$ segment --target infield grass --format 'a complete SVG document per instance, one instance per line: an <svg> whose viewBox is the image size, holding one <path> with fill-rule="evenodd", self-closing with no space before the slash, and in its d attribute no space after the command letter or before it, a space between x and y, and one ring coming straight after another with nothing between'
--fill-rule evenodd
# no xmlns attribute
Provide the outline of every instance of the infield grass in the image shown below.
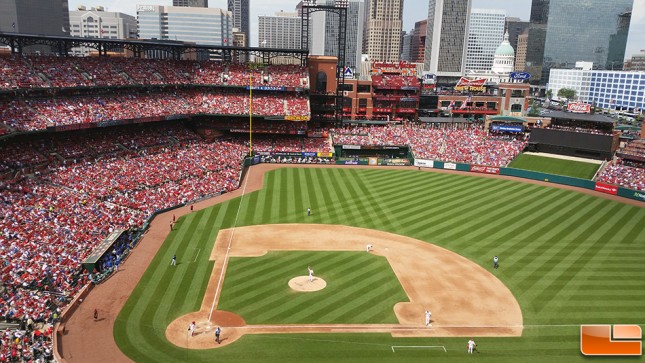
<svg viewBox="0 0 645 363"><path fill-rule="evenodd" d="M178 220L177 227L168 237L116 320L114 338L124 353L137 362L259 361L266 362L402 362L435 360L439 362L473 360L488 362L562 362L595 361L580 354L579 324L644 324L645 315L645 209L581 193L509 180L409 170L319 168L315 169L282 169L267 173L263 190L191 214ZM525 327L522 338L477 338L481 353L470 357L465 352L467 338L393 338L386 334L298 334L246 336L229 346L208 350L188 350L169 344L164 335L167 325L177 317L199 309L213 265L208 259L218 231L234 225L239 206L241 211L236 226L277 223L316 223L337 224L376 229L417 238L453 250L490 270L493 255L500 255L500 269L493 271L513 292L522 309ZM261 312L272 310L271 314L285 319L293 305L278 309L259 299L253 307L258 312L244 313L257 321L270 320ZM227 287L220 304L243 304L230 294L247 294L242 300L256 293L250 284L234 292ZM429 349L391 351L391 345L444 345L448 352ZM336 315L349 314L355 305L335 303L326 307ZM347 293L359 303L365 297L358 287ZM299 317L298 322L316 321L320 316ZM170 267L171 256L177 253L178 267ZM306 210L310 205L313 215L307 218ZM633 357L625 362L643 361ZM195 248L202 249L196 259ZM620 361L613 358L602 361Z"/></svg>
<svg viewBox="0 0 645 363"><path fill-rule="evenodd" d="M533 155L521 154L509 164L509 168L514 168L534 171L559 175L574 177L584 179L592 179L600 165L596 164L577 161Z"/></svg>
<svg viewBox="0 0 645 363"><path fill-rule="evenodd" d="M341 324L345 323L366 324L398 324L393 308L396 303L409 301L398 280L385 257L358 252L280 252L274 251L260 257L230 258L218 309L236 312L249 324ZM327 283L326 289L315 292L304 293L292 291L287 283L292 277L308 275L304 265L315 265L316 277L324 279Z"/></svg>

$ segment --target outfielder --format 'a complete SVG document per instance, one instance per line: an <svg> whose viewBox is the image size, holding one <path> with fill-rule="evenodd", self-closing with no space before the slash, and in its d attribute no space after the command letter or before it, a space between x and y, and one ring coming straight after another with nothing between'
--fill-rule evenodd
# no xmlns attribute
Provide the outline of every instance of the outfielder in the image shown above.
<svg viewBox="0 0 645 363"><path fill-rule="evenodd" d="M314 273L313 269L309 266L308 266L309 282L312 282L313 280L313 273Z"/></svg>
<svg viewBox="0 0 645 363"><path fill-rule="evenodd" d="M472 338L468 341L467 345L468 349L468 353L471 354L472 354L475 349L476 351L476 347L477 345Z"/></svg>
<svg viewBox="0 0 645 363"><path fill-rule="evenodd" d="M498 256L494 256L493 260L494 264L494 269L497 269L499 266L498 262L499 260Z"/></svg>
<svg viewBox="0 0 645 363"><path fill-rule="evenodd" d="M428 310L426 310L425 313L425 325L431 327L430 320L431 322L431 312Z"/></svg>

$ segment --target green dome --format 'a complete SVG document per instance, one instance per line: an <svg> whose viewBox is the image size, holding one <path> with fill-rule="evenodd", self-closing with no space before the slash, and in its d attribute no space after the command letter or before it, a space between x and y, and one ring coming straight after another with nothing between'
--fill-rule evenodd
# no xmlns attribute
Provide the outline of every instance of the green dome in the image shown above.
<svg viewBox="0 0 645 363"><path fill-rule="evenodd" d="M505 56L514 56L515 54L514 50L510 43L508 39L509 37L508 33L505 33L504 40L499 46L496 51L494 55Z"/></svg>

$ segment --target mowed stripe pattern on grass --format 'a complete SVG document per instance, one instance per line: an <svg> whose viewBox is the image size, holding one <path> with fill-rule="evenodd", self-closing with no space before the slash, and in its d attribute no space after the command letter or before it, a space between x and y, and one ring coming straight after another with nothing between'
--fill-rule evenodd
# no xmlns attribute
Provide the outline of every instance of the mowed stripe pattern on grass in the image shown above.
<svg viewBox="0 0 645 363"><path fill-rule="evenodd" d="M177 229L169 236L118 318L115 328L115 337L123 351L137 361L167 361L173 359L207 359L213 355L235 359L259 359L263 356L246 342L263 345L272 351L271 357L312 358L320 343L268 336L245 338L222 350L189 352L169 345L164 336L165 326L177 317L199 308L212 265L207 259L219 229L232 227L241 200L240 215L236 225L280 223L314 223L339 224L383 230L427 241L448 248L488 268L494 255L500 256L501 268L494 272L514 293L521 305L525 324L640 323L645 322L645 268L641 265L645 258L645 209L570 191L506 180L449 174L377 169L321 169L280 169L265 175L265 189L195 213L180 219ZM545 333L546 328L525 329L523 338L491 340L489 352L511 360L521 357L558 355L557 361L575 361L579 359L579 337L575 327L558 329ZM346 354L374 359L382 356L357 344L325 353L326 359L344 359ZM260 318L276 322L299 309L286 305L284 311L271 308ZM464 343L457 339L426 339L424 344L441 341L450 349L451 344L461 350ZM383 344L383 335L366 335L358 341ZM321 318L326 312L297 318L299 322ZM168 265L174 252L178 255L179 265L175 268ZM559 348L550 352L545 351L554 340L560 342ZM195 248L203 249L195 261L190 251ZM307 218L306 207L312 207L312 216ZM402 341L387 337L397 346ZM340 309L330 316L343 315Z"/></svg>
<svg viewBox="0 0 645 363"><path fill-rule="evenodd" d="M586 179L592 179L599 167L599 164L589 163L578 161L524 154L521 154L509 164L509 168L515 168L540 172Z"/></svg>
<svg viewBox="0 0 645 363"><path fill-rule="evenodd" d="M236 312L249 324L338 324L343 323L372 324L398 323L393 308L396 303L409 301L396 276L385 258L362 252L319 252L307 251L287 252L274 252L258 257L230 258L218 309ZM298 276L307 276L307 266L313 266L315 273L313 278L321 278L327 282L326 288L320 291L304 293L291 290L288 283L291 278Z"/></svg>

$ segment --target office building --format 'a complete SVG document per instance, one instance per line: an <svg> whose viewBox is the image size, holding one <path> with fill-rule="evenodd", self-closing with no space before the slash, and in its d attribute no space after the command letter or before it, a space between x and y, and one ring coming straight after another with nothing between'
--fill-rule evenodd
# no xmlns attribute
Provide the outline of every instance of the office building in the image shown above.
<svg viewBox="0 0 645 363"><path fill-rule="evenodd" d="M2 0L0 3L0 32L8 32L57 36L65 35L69 35L69 13L67 0Z"/></svg>
<svg viewBox="0 0 645 363"><path fill-rule="evenodd" d="M281 11L272 16L259 16L258 39L260 47L291 49L300 49L301 45L301 18L297 12L287 12Z"/></svg>
<svg viewBox="0 0 645 363"><path fill-rule="evenodd" d="M228 0L228 11L230 11L232 15L233 23L233 27L239 29L239 32L243 33L248 44L250 37L250 13L249 0Z"/></svg>
<svg viewBox="0 0 645 363"><path fill-rule="evenodd" d="M643 109L645 105L645 72L637 72L602 70L568 69L559 69L551 68L548 87L555 98L560 89L564 88L575 89L578 100L590 104L594 104L598 107L606 109L626 110Z"/></svg>
<svg viewBox="0 0 645 363"><path fill-rule="evenodd" d="M625 62L623 70L628 71L645 71L645 50L641 50L639 54L634 54L629 60Z"/></svg>
<svg viewBox="0 0 645 363"><path fill-rule="evenodd" d="M207 8L208 6L208 0L173 0L173 6L186 7L198 7Z"/></svg>
<svg viewBox="0 0 645 363"><path fill-rule="evenodd" d="M464 74L471 4L471 0L430 0L429 2L424 62L424 69L434 74L438 77L458 78ZM441 78L437 79L441 83Z"/></svg>
<svg viewBox="0 0 645 363"><path fill-rule="evenodd" d="M411 62L412 57L411 50L411 43L412 39L414 36L414 29L411 29L409 32L403 31L402 38L402 42L401 59L402 61Z"/></svg>
<svg viewBox="0 0 645 363"><path fill-rule="evenodd" d="M79 6L77 10L69 12L70 24L70 35L77 37L84 37L110 39L137 39L137 22L135 17L130 15L118 12L106 12L102 6L94 7L88 9L84 6ZM76 47L71 50L76 55L81 55L85 56L97 49L86 47Z"/></svg>
<svg viewBox="0 0 645 363"><path fill-rule="evenodd" d="M330 12L317 11L310 14L310 51L312 55L338 56L339 19L338 15ZM347 6L346 46L345 49L345 66L355 68L360 65L361 47L363 36L363 25L365 14L365 3L361 0L349 0ZM316 5L327 5L331 6L335 5L336 0L317 0Z"/></svg>
<svg viewBox="0 0 645 363"><path fill-rule="evenodd" d="M365 25L365 33L363 37L363 53L367 54L371 61L386 62L396 62L400 61L401 47L402 15L403 11L403 0L366 0Z"/></svg>
<svg viewBox="0 0 645 363"><path fill-rule="evenodd" d="M421 21L415 22L415 25L413 37L411 40L411 62L416 63L423 63L425 54L425 46L427 30L427 18Z"/></svg>
<svg viewBox="0 0 645 363"><path fill-rule="evenodd" d="M532 4L526 60L526 70L532 74L531 82L548 83L551 68L572 69L577 61L592 61L595 69L608 69L619 67L623 62L630 18L634 0L582 0L578 1L564 0L533 0Z"/></svg>
<svg viewBox="0 0 645 363"><path fill-rule="evenodd" d="M515 70L519 72L524 72L526 67L526 59L528 40L528 28L525 33L518 35L517 40L517 46L515 56Z"/></svg>
<svg viewBox="0 0 645 363"><path fill-rule="evenodd" d="M527 33L530 23L527 21L523 21L519 18L515 17L506 17L505 22L505 32L509 32L509 40L510 44L514 49L518 50L518 36L522 34Z"/></svg>
<svg viewBox="0 0 645 363"><path fill-rule="evenodd" d="M504 10L486 9L471 9L469 24L468 37L465 66L466 70L490 70L493 65L493 60L496 50L504 38L504 32L506 15Z"/></svg>
<svg viewBox="0 0 645 363"><path fill-rule="evenodd" d="M137 17L139 38L144 39L173 40L207 45L222 46L229 46L232 42L232 20L231 13L224 9L214 8L182 7L151 5L137 5Z"/></svg>

